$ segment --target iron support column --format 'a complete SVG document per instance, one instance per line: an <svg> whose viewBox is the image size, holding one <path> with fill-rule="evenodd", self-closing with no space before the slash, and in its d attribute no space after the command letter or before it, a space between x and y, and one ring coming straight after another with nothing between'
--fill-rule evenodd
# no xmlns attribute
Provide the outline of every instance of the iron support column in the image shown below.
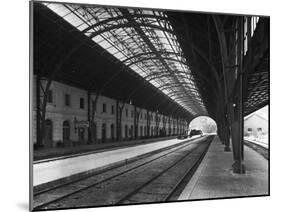
<svg viewBox="0 0 281 212"><path fill-rule="evenodd" d="M226 111L223 117L223 134L225 147L224 150L225 152L229 152L231 151L230 146L230 129L228 123L227 116L226 118L227 113Z"/></svg>
<svg viewBox="0 0 281 212"><path fill-rule="evenodd" d="M116 100L116 140L119 141L120 141L120 133L119 118L119 100Z"/></svg>
<svg viewBox="0 0 281 212"><path fill-rule="evenodd" d="M150 130L149 119L148 121L149 117L149 113L147 109L146 112L146 116L147 130L147 137L150 137Z"/></svg>
<svg viewBox="0 0 281 212"><path fill-rule="evenodd" d="M36 141L37 147L41 147L43 145L42 142L41 128L41 124L40 120L41 122L40 107L41 109L40 104L40 78L39 74L37 74L36 79Z"/></svg>
<svg viewBox="0 0 281 212"><path fill-rule="evenodd" d="M91 113L90 108L91 103L90 105L91 94L89 90L88 92L87 101L87 111L88 125L89 123L88 128L88 144L92 143L91 129L91 125L90 122L91 124L91 120L90 116L91 118L90 111Z"/></svg>
<svg viewBox="0 0 281 212"><path fill-rule="evenodd" d="M134 104L134 138L137 139L138 134L138 130L137 127L138 129L137 120L137 116L138 116L136 107Z"/></svg>
<svg viewBox="0 0 281 212"><path fill-rule="evenodd" d="M237 71L237 78L238 84L236 94L233 103L234 116L233 119L234 123L233 124L233 128L232 135L233 139L232 143L233 147L233 154L234 162L232 166L233 168L233 172L236 173L241 174L245 173L245 167L242 162L243 162L243 107L243 97L242 93L243 89L243 60L242 62L243 56L243 33L244 35L243 30L244 26L243 17L239 17L241 18L238 18L238 34L237 38L238 42L237 47L237 62L238 66Z"/></svg>

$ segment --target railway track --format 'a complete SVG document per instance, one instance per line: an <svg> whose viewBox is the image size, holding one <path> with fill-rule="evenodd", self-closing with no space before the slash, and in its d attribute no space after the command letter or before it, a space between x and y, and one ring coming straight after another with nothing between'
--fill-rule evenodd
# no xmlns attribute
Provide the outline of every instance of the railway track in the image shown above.
<svg viewBox="0 0 281 212"><path fill-rule="evenodd" d="M34 210L66 208L87 207L93 206L112 205L118 205L134 203L155 202L160 202L172 200L173 195L181 183L188 175L192 174L192 172L202 158L214 136L195 139L195 140L149 156L105 172L98 174L52 189L34 194Z"/></svg>
<svg viewBox="0 0 281 212"><path fill-rule="evenodd" d="M268 160L269 158L269 153L268 148L265 147L256 143L252 142L248 140L244 139L244 144L250 148L254 150L264 157L264 158Z"/></svg>

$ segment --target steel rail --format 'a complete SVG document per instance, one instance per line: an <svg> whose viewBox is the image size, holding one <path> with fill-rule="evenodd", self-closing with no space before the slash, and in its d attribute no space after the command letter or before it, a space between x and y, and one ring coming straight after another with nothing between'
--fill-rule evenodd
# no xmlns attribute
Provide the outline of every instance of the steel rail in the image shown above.
<svg viewBox="0 0 281 212"><path fill-rule="evenodd" d="M200 147L201 147L202 144L199 144L199 145L190 151L186 152L188 153L184 155L184 156L179 159L174 163L173 164L166 168L158 174L141 185L131 192L121 199L116 203L115 204L117 205L124 204L124 202L130 200L131 197L136 194L142 189L153 182L153 181L162 176L168 171L173 168L185 159L192 153ZM168 194L164 199L164 202L170 195ZM173 188L171 192L175 192L173 191L177 188ZM187 174L186 172L184 176L188 175ZM193 164L192 168L194 166ZM189 170L188 171L189 173Z"/></svg>
<svg viewBox="0 0 281 212"><path fill-rule="evenodd" d="M192 144L194 144L190 142L196 140L196 137L195 139L190 141L190 140L180 144L179 145L179 146L169 148L171 149L164 150L157 154L162 154L162 155L152 159L133 167L121 172L117 174L115 174L110 177L104 179L97 182L84 187L68 193L57 198L37 205L34 209L41 209L47 206L48 205L55 203L70 196L83 191L90 188L98 185L111 180L117 177L129 172L137 169L143 166L147 165L168 155L179 150ZM87 179L88 178L93 177L102 173L98 173L92 175L85 178L79 179L75 181L67 183L57 187L49 189L50 190L43 191L34 195L35 197L54 190L65 186L80 182ZM132 162L136 162L150 157L154 155L150 155L148 156ZM120 168L118 167L113 167L112 169L104 171L106 172L114 169L115 168ZM167 151L169 152L163 154L162 153Z"/></svg>

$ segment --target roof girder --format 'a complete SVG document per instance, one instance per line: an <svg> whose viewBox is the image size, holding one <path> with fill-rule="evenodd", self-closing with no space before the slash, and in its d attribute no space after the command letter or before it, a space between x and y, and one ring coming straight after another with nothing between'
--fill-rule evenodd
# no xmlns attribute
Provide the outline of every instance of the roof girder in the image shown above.
<svg viewBox="0 0 281 212"><path fill-rule="evenodd" d="M151 15L143 14L131 14L128 10L124 9L118 9L123 15L107 19L99 22L88 27L82 31L84 34L88 34L87 36L92 39L97 36L106 33L111 32L112 30L132 28L135 30L149 48L151 52L153 52L155 56L154 58L146 58L151 61L153 59L158 60L167 71L166 76L170 73L169 77L173 78L175 83L179 84L178 88L181 88L181 93L186 93L190 97L187 92L186 88L181 85L183 84L179 81L178 77L182 77L183 76L178 76L174 73L179 73L179 72L172 70L169 63L165 60L169 60L184 64L183 61L173 58L165 58L164 55L170 54L165 51L163 55L157 50L152 42L149 38L152 38L147 36L143 30L147 28L152 29L156 29L162 31L166 36L165 32L167 33L174 34L173 30L167 25L158 25L154 23L159 22L159 20L163 20L167 21L167 18L164 16ZM201 105L191 97L190 101L194 103L193 106L197 113L202 110ZM138 21L138 18L142 19L148 17L156 20L150 20L150 22L146 22ZM178 57L182 58L182 54L176 54L175 52L171 53ZM157 80L166 80L158 77ZM134 56L131 58L139 58ZM151 83L156 87L158 88L155 84ZM156 81L156 76L153 76L155 79ZM166 92L165 94L170 97ZM187 75L190 73L184 73ZM118 23L115 21L120 21ZM141 59L144 61L145 59ZM151 81L151 79L147 81Z"/></svg>

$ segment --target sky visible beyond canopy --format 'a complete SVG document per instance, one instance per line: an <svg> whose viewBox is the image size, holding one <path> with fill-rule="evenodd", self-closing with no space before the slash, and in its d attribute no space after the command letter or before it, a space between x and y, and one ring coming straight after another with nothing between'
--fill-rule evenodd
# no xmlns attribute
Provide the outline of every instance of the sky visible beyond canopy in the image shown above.
<svg viewBox="0 0 281 212"><path fill-rule="evenodd" d="M265 119L268 120L269 118L269 109L268 105L258 110L253 113L252 113L245 117L246 118L251 115L254 114L260 115L261 116Z"/></svg>

